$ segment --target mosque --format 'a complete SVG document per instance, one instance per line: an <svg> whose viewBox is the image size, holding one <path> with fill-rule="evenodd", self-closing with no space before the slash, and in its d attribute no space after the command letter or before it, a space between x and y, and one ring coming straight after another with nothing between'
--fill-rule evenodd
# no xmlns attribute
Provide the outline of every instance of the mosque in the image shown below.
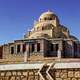
<svg viewBox="0 0 80 80"><path fill-rule="evenodd" d="M42 13L39 18L34 24L31 30L25 33L24 38L19 40L14 40L14 42L11 42L0 46L0 58L4 60L5 61L16 62L20 61L18 62L23 62L24 60L31 61L40 61L45 60L61 58L80 58L80 43L79 41L75 36L71 35L69 29L65 26L61 24L60 23L58 16L53 12L52 11L49 11Z"/></svg>

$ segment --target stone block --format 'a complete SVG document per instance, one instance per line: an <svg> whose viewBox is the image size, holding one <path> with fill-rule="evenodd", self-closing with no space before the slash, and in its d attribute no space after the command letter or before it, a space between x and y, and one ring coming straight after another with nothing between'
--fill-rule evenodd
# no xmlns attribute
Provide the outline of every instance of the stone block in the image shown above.
<svg viewBox="0 0 80 80"><path fill-rule="evenodd" d="M62 70L62 72L67 72L67 70Z"/></svg>
<svg viewBox="0 0 80 80"><path fill-rule="evenodd" d="M6 75L7 76L11 76L12 75L11 72L7 72Z"/></svg>
<svg viewBox="0 0 80 80"><path fill-rule="evenodd" d="M61 72L60 75L60 77L65 79L66 77L67 79L67 72Z"/></svg>
<svg viewBox="0 0 80 80"><path fill-rule="evenodd" d="M78 80L76 78L72 78L72 80Z"/></svg>
<svg viewBox="0 0 80 80"><path fill-rule="evenodd" d="M15 70L14 72L12 72L13 75L17 75L16 74Z"/></svg>
<svg viewBox="0 0 80 80"><path fill-rule="evenodd" d="M55 77L58 78L60 77L60 72L55 72Z"/></svg>
<svg viewBox="0 0 80 80"><path fill-rule="evenodd" d="M71 80L71 78L65 78L67 79L62 79L65 80Z"/></svg>
<svg viewBox="0 0 80 80"><path fill-rule="evenodd" d="M62 80L62 78L56 78L56 80Z"/></svg>
<svg viewBox="0 0 80 80"><path fill-rule="evenodd" d="M10 80L15 80L15 79L16 78L12 76ZM19 78L16 79L17 80L19 80Z"/></svg>
<svg viewBox="0 0 80 80"><path fill-rule="evenodd" d="M69 71L68 73L68 77L73 77L74 75L73 76L73 71Z"/></svg>
<svg viewBox="0 0 80 80"><path fill-rule="evenodd" d="M23 72L23 75L26 76L27 76L27 72Z"/></svg>
<svg viewBox="0 0 80 80"><path fill-rule="evenodd" d="M80 78L80 72L79 71L75 71L74 76L78 78L79 76Z"/></svg>
<svg viewBox="0 0 80 80"><path fill-rule="evenodd" d="M1 76L4 76L6 74L3 72L1 72Z"/></svg>
<svg viewBox="0 0 80 80"><path fill-rule="evenodd" d="M21 75L21 72L17 72L17 75Z"/></svg>
<svg viewBox="0 0 80 80"><path fill-rule="evenodd" d="M56 70L56 72L61 72L61 70Z"/></svg>

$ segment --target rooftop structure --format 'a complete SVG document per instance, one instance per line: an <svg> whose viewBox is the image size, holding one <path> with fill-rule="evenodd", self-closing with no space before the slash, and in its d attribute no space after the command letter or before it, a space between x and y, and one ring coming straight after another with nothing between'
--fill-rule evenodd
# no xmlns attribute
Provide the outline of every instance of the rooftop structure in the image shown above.
<svg viewBox="0 0 80 80"><path fill-rule="evenodd" d="M31 62L36 61L34 62L39 61L39 62L42 61L52 61L59 58L80 58L80 43L79 41L75 36L71 35L69 29L65 26L61 24L60 25L60 21L57 15L53 12L49 10L48 11L41 14L38 20L39 21L36 21L34 25L30 31L25 33L24 38L20 40L15 40L14 42L2 45L0 48L0 57L3 61L16 62L21 62L26 61L26 60Z"/></svg>

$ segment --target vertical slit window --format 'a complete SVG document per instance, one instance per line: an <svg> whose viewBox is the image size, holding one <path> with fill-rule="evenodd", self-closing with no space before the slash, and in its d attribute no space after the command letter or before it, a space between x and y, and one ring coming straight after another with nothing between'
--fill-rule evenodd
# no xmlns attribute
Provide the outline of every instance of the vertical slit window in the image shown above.
<svg viewBox="0 0 80 80"><path fill-rule="evenodd" d="M55 50L54 49L54 44L51 44L51 51Z"/></svg>
<svg viewBox="0 0 80 80"><path fill-rule="evenodd" d="M74 52L77 52L77 45L74 41Z"/></svg>
<svg viewBox="0 0 80 80"><path fill-rule="evenodd" d="M14 54L14 47L11 47L11 54Z"/></svg>
<svg viewBox="0 0 80 80"><path fill-rule="evenodd" d="M58 51L58 44L56 44L56 51Z"/></svg>
<svg viewBox="0 0 80 80"><path fill-rule="evenodd" d="M26 44L23 44L23 54L26 50Z"/></svg>
<svg viewBox="0 0 80 80"><path fill-rule="evenodd" d="M34 52L35 48L33 43L32 46L32 52Z"/></svg>
<svg viewBox="0 0 80 80"><path fill-rule="evenodd" d="M40 49L40 43L37 43L37 50L39 53Z"/></svg>
<svg viewBox="0 0 80 80"><path fill-rule="evenodd" d="M3 51L3 46L1 46L0 49L0 59L2 59Z"/></svg>
<svg viewBox="0 0 80 80"><path fill-rule="evenodd" d="M20 53L20 45L17 45L17 53Z"/></svg>

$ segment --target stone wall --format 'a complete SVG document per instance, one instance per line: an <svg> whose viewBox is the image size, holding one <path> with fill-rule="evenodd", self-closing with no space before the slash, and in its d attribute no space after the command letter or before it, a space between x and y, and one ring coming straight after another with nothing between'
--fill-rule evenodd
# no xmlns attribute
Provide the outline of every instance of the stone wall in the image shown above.
<svg viewBox="0 0 80 80"><path fill-rule="evenodd" d="M58 69L60 70L55 70L55 75L54 73L55 77L55 80L80 80L80 69L62 69L64 70Z"/></svg>
<svg viewBox="0 0 80 80"><path fill-rule="evenodd" d="M49 63L47 64L46 65L41 63L42 64L38 63L40 64L36 63L35 65L39 65L35 67L37 68L34 67L36 66L32 66L35 64L20 64L21 66L20 67L24 65L27 67L25 68L23 68L23 67L19 69L19 67L17 63L15 66L15 63L13 68L11 68L8 69L8 67L10 67L11 64L7 65L0 65L0 80L80 80L80 62L78 62L74 63L76 62L65 63L67 62L63 63L64 62L60 63L62 62L58 63L56 63L58 62L54 63L52 67L51 67ZM3 66L4 69L3 70L1 66ZM66 65L65 67L65 64L68 64L69 66ZM15 68L16 65L16 70Z"/></svg>
<svg viewBox="0 0 80 80"><path fill-rule="evenodd" d="M18 71L14 70L16 71L4 71L6 72L0 71L0 80L40 80L40 78L37 72L37 70L28 70L22 71Z"/></svg>
<svg viewBox="0 0 80 80"><path fill-rule="evenodd" d="M6 72L1 71L0 74L0 80L4 79L5 80L17 80L15 79L20 80L42 80L40 76L38 74L38 70L23 70L25 71L18 70L20 71L15 70L13 71L4 71ZM54 76L53 80L80 80L80 69L56 69L56 71L55 69L53 73L52 71L53 76ZM49 80L50 80L50 79L49 78Z"/></svg>

